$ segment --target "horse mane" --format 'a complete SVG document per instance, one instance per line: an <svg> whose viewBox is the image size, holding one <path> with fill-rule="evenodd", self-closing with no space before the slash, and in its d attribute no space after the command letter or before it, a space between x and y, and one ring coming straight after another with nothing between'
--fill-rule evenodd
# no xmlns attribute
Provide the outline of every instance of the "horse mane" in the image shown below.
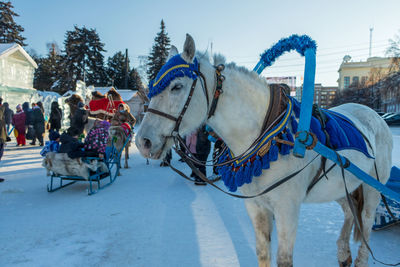
<svg viewBox="0 0 400 267"><path fill-rule="evenodd" d="M92 95L92 100L97 100L105 98L105 95L101 94L99 91L95 91L91 93Z"/></svg>
<svg viewBox="0 0 400 267"><path fill-rule="evenodd" d="M112 99L115 101L122 101L122 97L120 95L115 89L113 86L105 95L106 98L108 98L108 96L112 96Z"/></svg>
<svg viewBox="0 0 400 267"><path fill-rule="evenodd" d="M80 95L76 94L72 94L70 97L65 100L65 103L69 104L71 106L72 104L72 106L76 105L80 102L81 102L85 103L84 102L83 98Z"/></svg>
<svg viewBox="0 0 400 267"><path fill-rule="evenodd" d="M252 79L252 80L256 80L268 86L266 79L265 79L260 76L255 72L246 68L246 67L242 66L238 66L236 63L232 62L227 63L224 55L218 53L213 55L212 61L211 63L210 58L209 56L205 56L206 53L196 52L196 54L197 58L201 61L206 61L212 65L216 66L220 64L221 64L225 65L225 69L234 71L244 75Z"/></svg>

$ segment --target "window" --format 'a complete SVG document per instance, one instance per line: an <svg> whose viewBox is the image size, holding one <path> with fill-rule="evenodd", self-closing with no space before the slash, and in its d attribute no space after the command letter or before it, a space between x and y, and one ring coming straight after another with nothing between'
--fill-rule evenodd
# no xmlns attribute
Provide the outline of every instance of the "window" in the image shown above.
<svg viewBox="0 0 400 267"><path fill-rule="evenodd" d="M352 79L352 85L357 86L358 86L359 82L359 77L358 76L354 76Z"/></svg>
<svg viewBox="0 0 400 267"><path fill-rule="evenodd" d="M366 76L362 76L361 80L361 84L364 84L362 85L366 84L368 77Z"/></svg>
<svg viewBox="0 0 400 267"><path fill-rule="evenodd" d="M350 77L349 76L345 76L344 78L344 82L343 87L345 89L349 87L350 83Z"/></svg>

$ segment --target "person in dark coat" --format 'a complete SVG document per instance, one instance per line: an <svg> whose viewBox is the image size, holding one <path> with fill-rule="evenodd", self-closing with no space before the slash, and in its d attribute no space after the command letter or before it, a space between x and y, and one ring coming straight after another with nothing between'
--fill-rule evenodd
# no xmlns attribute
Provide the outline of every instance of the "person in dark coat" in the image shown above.
<svg viewBox="0 0 400 267"><path fill-rule="evenodd" d="M82 157L102 157L104 156L100 153L96 152L97 151L84 150L84 144L80 142L79 143L78 137L80 134L80 130L74 127L70 127L67 131L62 134L60 138L61 145L58 152L61 153L67 153L70 158L72 159Z"/></svg>
<svg viewBox="0 0 400 267"><path fill-rule="evenodd" d="M32 110L29 106L29 103L28 102L24 102L22 106L22 108L26 116L25 126L34 125L32 124L33 120L32 115Z"/></svg>
<svg viewBox="0 0 400 267"><path fill-rule="evenodd" d="M78 104L78 109L75 113L71 121L71 126L76 128L79 130L79 134L77 135L81 135L83 133L85 124L89 121L88 120L89 113L85 108L85 107L84 103L80 102Z"/></svg>
<svg viewBox="0 0 400 267"><path fill-rule="evenodd" d="M45 124L44 115L42 112L41 106L39 103L41 103L42 102L38 102L38 103L33 109L32 112L33 125L35 132L35 136L32 141L31 145L35 145L36 143L36 139L38 139L40 147L44 145L43 139L43 135L45 131Z"/></svg>
<svg viewBox="0 0 400 267"><path fill-rule="evenodd" d="M186 137L186 144L191 154L199 160L203 162L207 161L207 159L211 149L211 143L208 139L208 133L206 129L204 124L202 127L192 134ZM197 176L194 172L190 175L195 178L195 185L207 185L199 176ZM195 165L202 174L207 177L206 170L206 166L194 163Z"/></svg>
<svg viewBox="0 0 400 267"><path fill-rule="evenodd" d="M49 122L50 124L50 132L53 131L59 132L60 128L61 128L62 112L59 106L57 101L53 101L51 105L51 110Z"/></svg>
<svg viewBox="0 0 400 267"><path fill-rule="evenodd" d="M26 120L26 115L24 111L23 112L22 107L19 103L16 108L17 112L13 115L12 122L17 132L17 138L16 136L17 142L17 146L25 146L26 144L25 134L26 128L25 122Z"/></svg>
<svg viewBox="0 0 400 267"><path fill-rule="evenodd" d="M12 122L12 118L14 114L14 113L9 107L9 105L6 101L4 104L5 110L4 114L6 127L7 132L10 131L10 126Z"/></svg>
<svg viewBox="0 0 400 267"><path fill-rule="evenodd" d="M6 143L7 137L5 122L5 116L4 118L5 109L4 105L2 103L3 100L0 96L0 162L3 155ZM2 178L0 178L0 182L2 182L5 180Z"/></svg>

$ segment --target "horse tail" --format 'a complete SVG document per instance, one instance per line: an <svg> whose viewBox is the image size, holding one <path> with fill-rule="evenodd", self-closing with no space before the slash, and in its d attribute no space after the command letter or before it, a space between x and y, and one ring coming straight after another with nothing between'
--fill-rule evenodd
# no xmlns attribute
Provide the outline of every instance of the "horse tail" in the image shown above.
<svg viewBox="0 0 400 267"><path fill-rule="evenodd" d="M362 212L364 205L363 188L361 184L352 194L353 202L356 209L356 214L358 221L360 224L360 230L357 226L355 222L354 223L354 232L353 239L356 243L357 242L361 241L363 229L362 216Z"/></svg>

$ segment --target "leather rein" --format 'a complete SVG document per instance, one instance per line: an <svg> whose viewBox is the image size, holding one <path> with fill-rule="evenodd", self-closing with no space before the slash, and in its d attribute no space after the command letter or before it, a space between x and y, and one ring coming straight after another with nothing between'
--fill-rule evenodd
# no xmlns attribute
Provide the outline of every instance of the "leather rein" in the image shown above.
<svg viewBox="0 0 400 267"><path fill-rule="evenodd" d="M170 135L165 137L168 138L173 138L175 145L174 149L197 176L201 178L205 182L226 194L238 198L245 198L245 199L258 197L268 192L294 177L311 164L318 156L314 158L299 170L277 181L261 192L255 195L250 196L234 194L226 191L214 184L215 180L210 180L202 173L197 169L194 163L207 166L222 166L230 164L243 156L253 148L264 134L268 131L284 116L285 112L275 111L274 116L271 116L271 105L275 102L280 102L281 98L277 99L277 88L273 88L270 85L271 90L270 105L263 123L264 130L262 130L259 136L247 150L241 154L229 160L222 163L216 163L207 165L205 162L199 160L189 153L185 153L180 147L184 147L187 152L188 150L183 138L179 134L179 128L183 118L192 99L198 78L200 80L205 97L206 97L208 118L212 117L214 114L218 103L219 97L223 92L222 85L225 78L221 73L224 69L224 65L215 66L216 70L216 87L214 91L213 100L210 107L208 91L206 79L200 71L200 64L198 72L196 70L197 78L193 80L189 94L181 111L177 117L171 115L161 111L149 107L146 111L176 122L174 128ZM193 182L193 180L180 171L169 164L168 164L172 169L184 178ZM163 150L167 142L166 138L162 148ZM223 154L226 148L226 145L222 152L217 157Z"/></svg>

